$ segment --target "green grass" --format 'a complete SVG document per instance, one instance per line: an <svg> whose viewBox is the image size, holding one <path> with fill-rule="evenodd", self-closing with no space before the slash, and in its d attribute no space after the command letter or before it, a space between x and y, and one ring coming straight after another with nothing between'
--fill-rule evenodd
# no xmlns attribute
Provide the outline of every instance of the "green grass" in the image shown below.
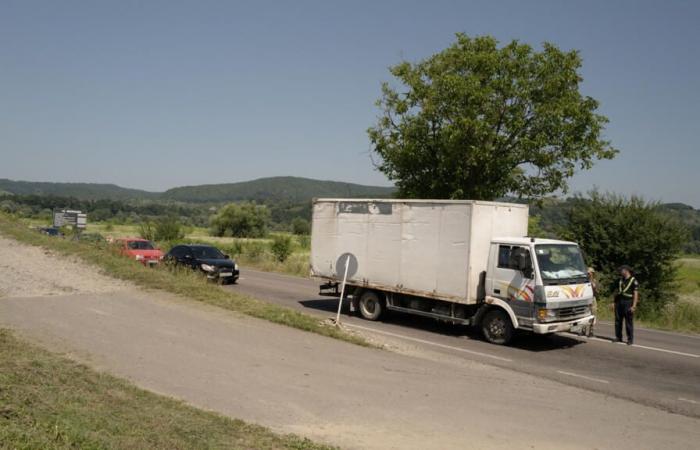
<svg viewBox="0 0 700 450"><path fill-rule="evenodd" d="M203 243L217 246L235 258L239 264L263 271L276 272L297 276L305 277L309 275L309 250L297 244L291 256L284 262L278 262L267 248L262 252L246 252L253 245L258 244L266 248L273 242L271 238L239 238L210 236L208 228L198 227L186 227L186 234L182 242ZM105 237L119 238L126 237L139 237L139 226L132 224L110 224L106 222L93 222L88 224L85 233L98 233ZM22 219L21 222L31 227L41 227L50 225L44 220L34 219ZM165 251L169 250L170 243L157 243ZM295 243L299 241L295 238Z"/></svg>
<svg viewBox="0 0 700 450"><path fill-rule="evenodd" d="M106 274L116 278L130 281L144 288L161 289L186 298L214 305L261 319L364 346L371 346L365 339L329 325L312 316L287 308L227 290L208 282L198 274L189 270L174 271L164 267L149 269L135 261L121 256L110 246L49 237L32 230L19 221L4 214L0 214L0 232L27 244L45 247L65 255L77 256L86 262L101 268Z"/></svg>
<svg viewBox="0 0 700 450"><path fill-rule="evenodd" d="M691 301L700 304L700 257L684 257L679 260L679 295L686 297Z"/></svg>
<svg viewBox="0 0 700 450"><path fill-rule="evenodd" d="M278 435L265 428L194 408L176 400L142 390L125 381L106 374L97 372L85 366L17 339L9 331L0 329L0 448L7 449L136 449L232 448L249 449L321 449L330 448L293 435Z"/></svg>

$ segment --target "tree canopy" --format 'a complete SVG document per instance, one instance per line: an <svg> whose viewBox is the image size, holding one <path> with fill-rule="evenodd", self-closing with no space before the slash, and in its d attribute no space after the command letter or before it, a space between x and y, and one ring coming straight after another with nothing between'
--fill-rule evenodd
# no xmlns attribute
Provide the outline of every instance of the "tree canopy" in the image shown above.
<svg viewBox="0 0 700 450"><path fill-rule="evenodd" d="M232 203L223 207L211 220L211 231L214 236L257 238L266 236L270 218L270 213L267 207L262 205L257 205L253 203Z"/></svg>
<svg viewBox="0 0 700 450"><path fill-rule="evenodd" d="M566 191L568 178L578 169L589 169L596 159L612 159L617 152L601 135L608 118L596 112L599 105L596 100L580 93L582 59L577 51L564 52L551 43L544 43L541 52L515 40L500 48L497 39L488 36L472 37L458 33L456 42L445 50L417 63L403 62L389 69L400 85L382 84L382 96L376 104L383 110L377 122L368 132L377 167L396 183L400 196L419 198L480 199L489 200L508 195L537 198L558 190Z"/></svg>
<svg viewBox="0 0 700 450"><path fill-rule="evenodd" d="M602 194L592 191L590 198L578 197L571 200L566 209L566 224L559 234L564 238L578 241L585 253L589 264L594 266L602 278L603 295L611 295L618 267L624 264L631 266L641 286L640 314L656 314L667 304L676 300L674 284L677 272L676 261L688 236L688 230L676 219L666 214L653 203L648 203L638 197L626 198L612 194Z"/></svg>

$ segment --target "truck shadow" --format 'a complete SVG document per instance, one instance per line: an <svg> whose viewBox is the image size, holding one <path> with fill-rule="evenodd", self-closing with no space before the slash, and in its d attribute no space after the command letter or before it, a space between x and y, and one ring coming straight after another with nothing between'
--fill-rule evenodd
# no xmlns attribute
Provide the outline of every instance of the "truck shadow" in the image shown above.
<svg viewBox="0 0 700 450"><path fill-rule="evenodd" d="M394 312L390 312L384 316L381 322L451 337L465 338L470 340L486 342L478 328L448 323L429 318ZM517 332L508 347L533 352L551 351L572 348L585 342L570 336L561 334L545 335L537 335L526 332ZM324 298L299 301L300 306L314 310L326 312L333 315L337 312L338 298ZM350 312L349 302L345 301L341 313L344 317L358 317L355 313Z"/></svg>

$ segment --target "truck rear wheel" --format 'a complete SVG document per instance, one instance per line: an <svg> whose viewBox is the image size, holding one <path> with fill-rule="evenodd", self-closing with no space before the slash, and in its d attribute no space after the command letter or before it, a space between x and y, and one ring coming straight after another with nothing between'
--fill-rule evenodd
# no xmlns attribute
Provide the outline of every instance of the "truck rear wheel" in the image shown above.
<svg viewBox="0 0 700 450"><path fill-rule="evenodd" d="M385 308L384 304L378 293L370 290L369 290L362 293L359 302L359 308L361 316L365 319L375 321L380 319L384 312Z"/></svg>
<svg viewBox="0 0 700 450"><path fill-rule="evenodd" d="M501 345L507 344L511 339L513 335L513 326L509 316L503 311L499 309L494 309L486 313L486 314L482 320L481 325L482 333L488 342Z"/></svg>

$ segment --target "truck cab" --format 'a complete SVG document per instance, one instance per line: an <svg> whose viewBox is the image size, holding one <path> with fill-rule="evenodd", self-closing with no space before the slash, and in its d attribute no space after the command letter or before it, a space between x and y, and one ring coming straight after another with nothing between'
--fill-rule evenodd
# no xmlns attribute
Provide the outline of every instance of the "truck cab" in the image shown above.
<svg viewBox="0 0 700 450"><path fill-rule="evenodd" d="M593 324L595 319L591 311L593 292L582 254L577 244L572 242L530 238L497 238L492 240L489 253L489 262L484 285L484 304L489 306L491 314L485 314L482 320L482 329L487 339L496 343L509 340L513 329L526 329L538 334L566 331L578 332Z"/></svg>

